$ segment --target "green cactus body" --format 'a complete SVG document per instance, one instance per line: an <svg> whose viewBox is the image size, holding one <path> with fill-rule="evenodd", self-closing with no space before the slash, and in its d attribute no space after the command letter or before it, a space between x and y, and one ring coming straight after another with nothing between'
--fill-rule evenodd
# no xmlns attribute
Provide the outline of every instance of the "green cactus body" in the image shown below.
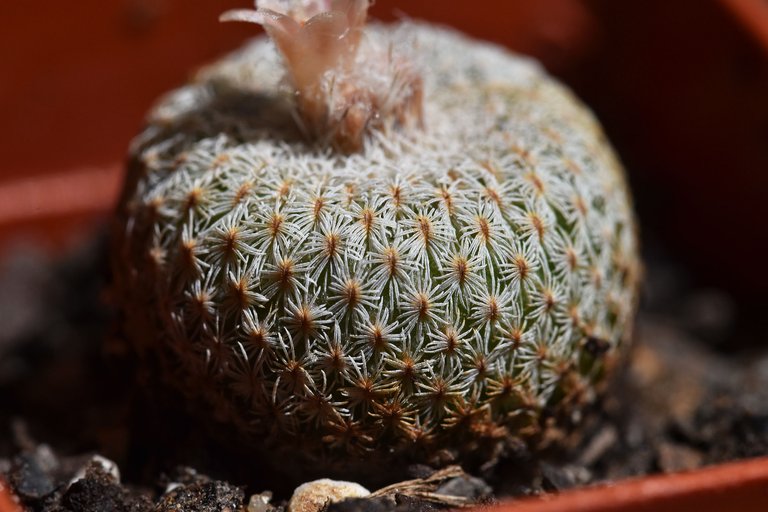
<svg viewBox="0 0 768 512"><path fill-rule="evenodd" d="M124 332L144 354L156 358L177 386L211 407L212 415L235 426L247 442L300 448L314 454L425 452L474 440L535 433L544 409L574 411L591 400L608 364L625 344L634 313L638 264L634 221L623 173L592 114L530 61L448 31L418 24L368 28L367 43L386 45L392 39L416 39L423 80L425 129L407 132L384 128L368 134L362 151L346 154L305 142L291 117L290 99L280 87L282 72L274 47L263 38L202 72L195 82L167 96L152 113L148 126L132 146L132 166L121 204L114 261L116 288L124 313ZM595 356L595 339L608 353Z"/></svg>

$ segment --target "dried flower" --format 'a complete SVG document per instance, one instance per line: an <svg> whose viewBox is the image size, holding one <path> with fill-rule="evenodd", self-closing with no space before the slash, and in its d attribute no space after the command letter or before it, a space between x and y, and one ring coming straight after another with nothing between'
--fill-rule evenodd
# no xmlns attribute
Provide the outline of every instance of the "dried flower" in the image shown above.
<svg viewBox="0 0 768 512"><path fill-rule="evenodd" d="M392 47L371 47L361 43L370 0L257 0L256 10L231 10L221 16L221 21L245 21L262 25L278 48L285 61L288 80L295 94L298 110L306 131L314 138L324 143L331 143L344 150L359 150L368 131L375 128L422 125L422 85L420 76L403 56L393 53Z"/></svg>

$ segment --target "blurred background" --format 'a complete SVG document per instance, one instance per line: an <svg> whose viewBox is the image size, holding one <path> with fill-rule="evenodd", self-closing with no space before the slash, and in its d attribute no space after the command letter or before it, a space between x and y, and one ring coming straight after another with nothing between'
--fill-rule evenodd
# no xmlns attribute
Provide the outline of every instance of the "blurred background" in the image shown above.
<svg viewBox="0 0 768 512"><path fill-rule="evenodd" d="M449 25L539 59L548 70L571 87L594 110L627 167L634 190L650 275L646 294L664 294L667 288L684 286L697 292L685 311L704 332L728 327L728 343L752 343L765 332L768 302L768 112L768 0L475 0L471 2L423 0L377 0L371 14L383 20L411 17ZM260 31L255 25L217 23L218 14L233 7L251 7L249 0L31 0L0 2L0 156L0 251L7 251L20 238L35 238L48 248L61 248L82 238L107 217L119 188L124 156L130 140L141 128L144 115L158 96L188 79L197 67L233 49Z"/></svg>

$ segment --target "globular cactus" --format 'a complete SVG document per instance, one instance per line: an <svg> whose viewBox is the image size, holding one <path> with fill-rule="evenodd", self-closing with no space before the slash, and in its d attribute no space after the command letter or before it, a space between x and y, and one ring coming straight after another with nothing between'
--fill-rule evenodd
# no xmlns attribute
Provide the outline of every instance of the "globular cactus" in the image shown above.
<svg viewBox="0 0 768 512"><path fill-rule="evenodd" d="M446 30L420 24L362 27L369 0L273 2L256 11L237 11L225 17L264 23L283 56L264 38L203 71L193 83L169 95L152 112L149 125L132 146L132 164L118 215L114 261L116 292L123 310L125 335L181 389L210 407L211 415L234 426L246 443L338 459L366 452L393 457L407 453L420 458L446 446L458 450L508 436L535 436L544 412L575 413L592 399L608 365L626 344L635 307L638 266L635 225L624 174L593 116L533 62Z"/></svg>

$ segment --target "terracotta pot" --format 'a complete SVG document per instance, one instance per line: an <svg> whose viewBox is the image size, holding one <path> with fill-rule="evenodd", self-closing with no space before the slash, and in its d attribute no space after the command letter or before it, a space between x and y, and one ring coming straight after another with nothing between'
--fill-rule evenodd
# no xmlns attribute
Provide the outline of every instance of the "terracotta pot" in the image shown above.
<svg viewBox="0 0 768 512"><path fill-rule="evenodd" d="M48 250L60 249L75 242L82 236L88 236L93 230L94 225L106 221L109 212L116 201L122 178L121 165L106 168L80 169L59 173L52 173L25 178L8 179L0 182L0 253L6 250L9 244L30 243Z"/></svg>
<svg viewBox="0 0 768 512"><path fill-rule="evenodd" d="M590 2L597 29L593 50L566 79L597 114L629 170L643 231L661 242L691 274L698 285L727 289L745 306L753 306L754 313L745 314L743 320L754 321L768 302L763 291L768 285L768 272L755 271L768 249L768 230L763 226L768 213L765 191L768 187L768 131L768 3L762 0L724 0L704 2L697 0L623 2L596 0Z"/></svg>
<svg viewBox="0 0 768 512"><path fill-rule="evenodd" d="M728 286L764 290L768 273L756 276L749 269L766 252L768 230L758 224L768 218L766 198L768 160L764 132L768 104L765 93L768 82L768 5L762 0L612 2L580 0L445 2L437 10L431 0L378 0L375 13L391 20L395 4L406 5L408 14L443 22L542 58L550 68L564 73L605 119L612 137L636 165L641 207L653 211L645 221L706 276L722 276L713 270L728 268ZM183 0L147 0L46 2L4 2L0 10L5 23L0 35L0 57L6 72L0 85L0 155L0 253L17 238L36 238L52 248L71 243L108 217L119 187L123 154L149 106L159 94L184 81L191 69L234 47L254 33L246 26L220 27L215 20L221 10L250 3L244 0L206 1L190 9ZM768 509L768 460L758 459L681 474L649 477L532 500L504 503L494 509L501 511L615 511L716 510L760 511ZM5 485L0 484L0 512L18 512ZM727 261L714 258L727 246ZM574 63L582 59L589 61L577 72ZM665 208L656 208L661 197Z"/></svg>
<svg viewBox="0 0 768 512"><path fill-rule="evenodd" d="M21 508L16 501L11 491L9 486L4 479L0 478L0 512L21 512Z"/></svg>
<svg viewBox="0 0 768 512"><path fill-rule="evenodd" d="M495 509L499 512L678 512L686 511L709 512L737 511L742 512L762 512L768 509L768 457L726 464L684 473L661 475L627 480L612 484L565 492L559 495L502 503Z"/></svg>
<svg viewBox="0 0 768 512"><path fill-rule="evenodd" d="M761 47L764 54L768 56L768 4L760 0L720 0L724 7L730 11L738 20L748 33L752 35L755 43Z"/></svg>

